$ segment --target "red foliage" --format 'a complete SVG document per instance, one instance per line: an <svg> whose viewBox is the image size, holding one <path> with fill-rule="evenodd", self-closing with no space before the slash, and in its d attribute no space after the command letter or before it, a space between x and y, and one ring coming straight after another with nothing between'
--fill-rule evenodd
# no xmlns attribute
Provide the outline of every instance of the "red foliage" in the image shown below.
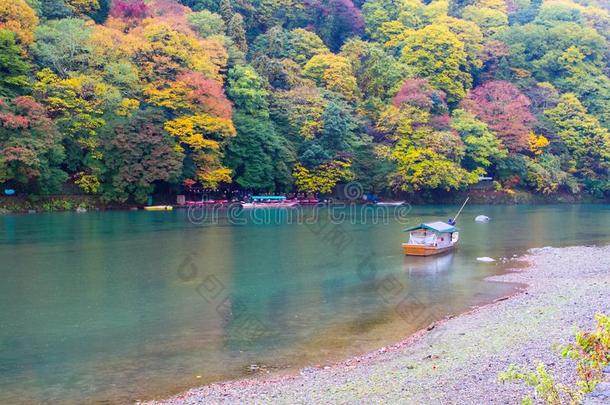
<svg viewBox="0 0 610 405"><path fill-rule="evenodd" d="M536 119L530 110L530 100L512 83L505 81L491 81L475 88L470 93L461 103L461 107L475 114L479 119L488 124L491 129L496 132L499 137L510 151L516 152L528 147L528 136Z"/></svg>
<svg viewBox="0 0 610 405"><path fill-rule="evenodd" d="M149 185L156 181L167 181L178 173L182 165L181 156L177 154L171 143L166 141L166 136L161 126L156 123L160 117L151 114L137 116L127 123L116 127L114 137L108 141L106 157L108 166L112 169L112 183L116 190L136 194L147 193Z"/></svg>
<svg viewBox="0 0 610 405"><path fill-rule="evenodd" d="M162 21L170 25L175 30L192 35L194 34L188 21L187 16L191 11L188 7L184 6L175 0L156 0L150 3L149 2L150 15L154 17L156 21Z"/></svg>
<svg viewBox="0 0 610 405"><path fill-rule="evenodd" d="M232 114L232 105L225 95L224 90L221 84L214 80L205 78L201 73L195 72L186 72L178 75L177 80L186 84L191 90L186 99L192 104L200 107L208 114L224 118L231 118Z"/></svg>
<svg viewBox="0 0 610 405"><path fill-rule="evenodd" d="M112 7L109 14L113 17L118 18L125 20L140 20L146 17L149 13L149 8L143 0L114 0L112 3Z"/></svg>
<svg viewBox="0 0 610 405"><path fill-rule="evenodd" d="M32 97L26 96L22 96L13 99L13 104L17 113L23 116L29 122L29 126L37 129L43 132L51 133L55 128L47 110L43 105L35 101Z"/></svg>
<svg viewBox="0 0 610 405"><path fill-rule="evenodd" d="M4 128L11 129L27 129L29 126L29 120L25 117L21 116L8 112L0 112L0 122Z"/></svg>
<svg viewBox="0 0 610 405"><path fill-rule="evenodd" d="M451 119L449 115L447 114L441 114L443 115L432 116L430 119L430 126L436 130L443 131L441 130L446 130L450 129Z"/></svg>
<svg viewBox="0 0 610 405"><path fill-rule="evenodd" d="M513 188L518 185L521 181L521 180L520 176L516 175L512 175L504 181L503 186L508 189Z"/></svg>
<svg viewBox="0 0 610 405"><path fill-rule="evenodd" d="M327 6L330 10L330 12L340 19L344 21L347 26L351 27L354 32L362 32L365 26L364 19L359 9L355 6L351 0L331 0L327 2Z"/></svg>
<svg viewBox="0 0 610 405"><path fill-rule="evenodd" d="M44 106L37 103L32 97L22 96L11 100L11 106L4 101L0 105L0 114L0 125L5 128L10 129L26 129L34 127L44 131L46 130L51 131L52 127L52 123Z"/></svg>
<svg viewBox="0 0 610 405"><path fill-rule="evenodd" d="M196 181L191 179L187 179L183 180L183 186L187 189L191 189L196 183Z"/></svg>
<svg viewBox="0 0 610 405"><path fill-rule="evenodd" d="M178 2L174 0L155 0L151 5L151 10L153 15L158 16L182 16L190 12L190 9L182 5Z"/></svg>
<svg viewBox="0 0 610 405"><path fill-rule="evenodd" d="M401 88L394 98L392 103L397 107L404 105L408 105L429 111L438 105L444 105L445 101L445 96L444 92L433 89L426 79L418 78L406 79Z"/></svg>
<svg viewBox="0 0 610 405"><path fill-rule="evenodd" d="M352 0L307 0L304 5L308 8L319 10L320 14L325 17L331 16L339 22L343 28L354 33L361 33L364 31L365 23L361 11L354 4Z"/></svg>

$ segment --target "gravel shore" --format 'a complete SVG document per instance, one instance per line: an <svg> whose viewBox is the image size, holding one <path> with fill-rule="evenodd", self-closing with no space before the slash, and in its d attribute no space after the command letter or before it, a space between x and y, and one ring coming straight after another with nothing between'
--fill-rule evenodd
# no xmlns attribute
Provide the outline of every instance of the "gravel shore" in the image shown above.
<svg viewBox="0 0 610 405"><path fill-rule="evenodd" d="M408 403L445 404L517 404L528 390L521 384L500 384L496 376L512 363L533 367L536 360L544 362L560 381L569 382L573 379L574 366L559 356L552 346L570 341L575 327L591 329L594 324L593 315L597 312L610 313L610 246L602 247L537 248L521 259L529 263L529 267L489 280L527 284L528 288L513 296L440 323L430 330L421 332L400 343L326 369L305 369L296 375L265 379L242 380L216 384L190 390L186 393L154 404L249 403Z"/></svg>

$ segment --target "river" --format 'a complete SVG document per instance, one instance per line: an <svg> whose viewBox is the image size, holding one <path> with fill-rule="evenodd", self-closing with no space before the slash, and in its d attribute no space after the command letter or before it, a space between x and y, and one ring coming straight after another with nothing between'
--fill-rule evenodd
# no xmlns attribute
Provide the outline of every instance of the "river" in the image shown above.
<svg viewBox="0 0 610 405"><path fill-rule="evenodd" d="M95 212L0 216L0 403L62 402L73 403L104 401L123 402L167 396L193 386L223 380L323 365L391 344L445 316L459 313L512 292L516 286L486 282L485 277L505 271L501 259L513 257L532 247L575 245L610 242L610 205L491 206L467 206L459 222L461 240L457 251L437 258L404 258L400 245L406 238L403 227L423 221L446 220L457 206L420 206L362 212L363 208L269 210L265 213L225 210L203 213L171 212ZM481 224L472 220L478 214L490 215L492 222ZM493 264L476 261L482 255L498 259Z"/></svg>

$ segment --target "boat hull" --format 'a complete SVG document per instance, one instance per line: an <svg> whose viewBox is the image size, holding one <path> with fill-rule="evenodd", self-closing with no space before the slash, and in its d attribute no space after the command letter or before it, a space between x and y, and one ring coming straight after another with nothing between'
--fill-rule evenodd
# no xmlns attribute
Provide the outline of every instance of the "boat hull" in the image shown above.
<svg viewBox="0 0 610 405"><path fill-rule="evenodd" d="M147 206L143 208L145 209L143 210L150 211L171 211L173 210L173 206Z"/></svg>
<svg viewBox="0 0 610 405"><path fill-rule="evenodd" d="M405 205L405 203L404 201L401 201L397 202L377 202L375 205L383 207L397 207Z"/></svg>
<svg viewBox="0 0 610 405"><path fill-rule="evenodd" d="M288 202L286 203L241 203L242 208L252 209L255 208L290 208L295 207L300 204L296 202Z"/></svg>
<svg viewBox="0 0 610 405"><path fill-rule="evenodd" d="M450 251L455 250L456 244L440 248L439 247L419 245L410 244L404 243L403 245L402 243L404 254L410 256L430 256L442 254Z"/></svg>

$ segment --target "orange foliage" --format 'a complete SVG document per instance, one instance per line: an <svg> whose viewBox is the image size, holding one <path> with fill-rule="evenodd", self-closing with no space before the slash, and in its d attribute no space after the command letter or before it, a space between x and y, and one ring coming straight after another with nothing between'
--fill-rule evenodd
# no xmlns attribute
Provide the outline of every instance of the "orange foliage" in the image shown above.
<svg viewBox="0 0 610 405"><path fill-rule="evenodd" d="M145 93L150 103L158 106L167 108L174 111L184 110L194 112L203 112L213 116L221 117L226 119L230 119L232 114L232 108L231 104L224 94L224 90L221 84L214 80L205 78L201 73L195 72L184 72L179 74L175 81L166 81L158 83L152 83L145 88Z"/></svg>
<svg viewBox="0 0 610 405"><path fill-rule="evenodd" d="M25 0L0 0L0 29L5 29L15 32L17 38L17 42L26 46L33 42L34 38L34 30L38 24L38 18L34 10L27 4Z"/></svg>

